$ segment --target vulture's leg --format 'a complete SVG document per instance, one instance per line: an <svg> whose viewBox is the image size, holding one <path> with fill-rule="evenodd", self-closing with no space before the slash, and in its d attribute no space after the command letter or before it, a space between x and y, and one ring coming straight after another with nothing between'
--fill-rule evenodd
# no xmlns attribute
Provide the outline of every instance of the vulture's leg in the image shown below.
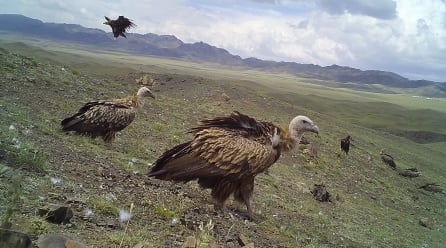
<svg viewBox="0 0 446 248"><path fill-rule="evenodd" d="M214 209L217 211L222 211L224 215L225 214L228 212L227 209L226 205L226 201L217 201L214 205Z"/></svg>
<svg viewBox="0 0 446 248"><path fill-rule="evenodd" d="M227 213L226 202L227 200L234 190L234 184L230 181L224 180L220 180L212 189L211 195L216 202L214 205L214 209L223 211L225 215Z"/></svg>
<svg viewBox="0 0 446 248"><path fill-rule="evenodd" d="M254 188L254 177L250 177L242 180L240 187L234 194L235 198L239 201L244 203L246 205L247 209L248 218L252 221L255 221L256 219L253 212L252 203L252 196Z"/></svg>
<svg viewBox="0 0 446 248"><path fill-rule="evenodd" d="M116 133L117 132L110 131L108 132L107 132L103 135L103 139L105 143L110 143L115 139Z"/></svg>

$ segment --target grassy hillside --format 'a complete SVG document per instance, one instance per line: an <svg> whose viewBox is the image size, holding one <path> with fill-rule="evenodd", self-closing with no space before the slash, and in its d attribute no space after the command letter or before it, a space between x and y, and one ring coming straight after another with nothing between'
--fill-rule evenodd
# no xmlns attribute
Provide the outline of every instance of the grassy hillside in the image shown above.
<svg viewBox="0 0 446 248"><path fill-rule="evenodd" d="M445 142L446 103L440 99L428 101L406 95L390 95L332 88L287 75L278 75L249 71L236 71L209 65L196 64L179 61L82 50L72 47L36 42L40 48L19 43L0 43L0 199L2 223L10 222L12 229L27 232L35 239L42 233L66 233L94 247L130 247L142 241L157 247L179 247L188 236L195 236L201 248L213 243L221 247L239 247L238 238L241 233L258 247L442 247L446 239L446 198L445 194L426 192L418 187L431 181L446 186ZM285 126L297 114L308 115L321 129L321 137L307 136L311 144L283 156L270 170L269 175L261 174L256 179L254 208L260 220L255 223L244 221L245 207L230 202L230 215L214 211L209 193L201 191L195 183L175 184L145 177L151 165L165 150L190 138L185 132L200 119L227 114L234 110ZM95 140L60 132L60 120L75 112L88 100L122 97L139 89L134 80L148 73L160 83L154 89L157 100L149 99L132 124L120 133L113 145L106 145L99 139ZM64 204L68 199L75 213L70 225L54 225L35 214L38 208L49 203ZM398 166L402 168L417 167L423 175L413 179L403 178L381 162L378 152L384 148L394 156ZM314 184L324 183L333 197L333 202L323 203L316 201L310 192ZM354 139L350 154L346 156L339 151L339 140L348 134ZM119 210L130 210L131 202L134 206L129 223L119 221ZM230 101L224 101L223 93L230 97ZM85 216L86 210L91 210L93 215Z"/></svg>

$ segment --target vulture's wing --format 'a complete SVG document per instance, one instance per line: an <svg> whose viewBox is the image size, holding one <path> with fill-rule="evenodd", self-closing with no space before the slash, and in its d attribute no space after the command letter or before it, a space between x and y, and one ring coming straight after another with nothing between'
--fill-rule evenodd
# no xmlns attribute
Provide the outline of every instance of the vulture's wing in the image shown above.
<svg viewBox="0 0 446 248"><path fill-rule="evenodd" d="M135 24L130 20L127 18L123 16L119 16L117 20L116 21L116 25L118 28L120 30L124 32L124 31L128 31L130 28L135 27L136 27L136 24Z"/></svg>
<svg viewBox="0 0 446 248"><path fill-rule="evenodd" d="M256 174L262 172L273 164L280 156L279 152L272 147L270 134L262 132L275 128L271 123L269 127L267 123L259 122L252 118L236 113L228 117L221 117L210 120L202 121L200 126L191 130L195 135L193 140L178 146L164 153L156 162L149 176L155 176L160 179L170 179L178 181L187 181L199 178L207 178L217 176L232 176L241 177L247 174Z"/></svg>
<svg viewBox="0 0 446 248"><path fill-rule="evenodd" d="M76 114L71 117L67 118L62 121L63 130L70 131L70 130L83 133L94 132L100 132L104 130L119 131L123 129L133 121L135 117L135 111L131 108L123 103L110 101L92 101L85 104Z"/></svg>

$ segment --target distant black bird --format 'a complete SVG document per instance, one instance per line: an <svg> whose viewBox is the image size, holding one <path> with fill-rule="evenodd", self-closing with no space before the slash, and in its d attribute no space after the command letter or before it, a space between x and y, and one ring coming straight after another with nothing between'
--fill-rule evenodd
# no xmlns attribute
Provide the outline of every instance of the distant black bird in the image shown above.
<svg viewBox="0 0 446 248"><path fill-rule="evenodd" d="M127 18L123 16L119 16L118 19L114 20L109 19L107 16L105 16L106 22L103 23L111 26L115 39L120 35L126 38L126 36L127 35L123 34L131 28L137 26L132 21Z"/></svg>
<svg viewBox="0 0 446 248"><path fill-rule="evenodd" d="M396 169L396 165L392 156L388 154L385 153L383 148L380 153L382 161L386 164L390 166L391 168L395 170Z"/></svg>
<svg viewBox="0 0 446 248"><path fill-rule="evenodd" d="M348 135L346 138L342 139L341 140L341 145L340 143L341 149L341 150L345 152L346 154L347 155L348 155L350 144L350 143L352 140L351 136Z"/></svg>

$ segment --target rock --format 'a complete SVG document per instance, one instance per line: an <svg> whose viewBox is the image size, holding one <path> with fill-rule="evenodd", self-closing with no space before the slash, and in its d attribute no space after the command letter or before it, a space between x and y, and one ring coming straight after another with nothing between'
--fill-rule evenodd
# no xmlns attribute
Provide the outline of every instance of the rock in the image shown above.
<svg viewBox="0 0 446 248"><path fill-rule="evenodd" d="M69 223L71 218L73 217L73 213L72 209L68 206L59 205L55 204L50 204L45 207L38 210L38 214L43 217L45 217L47 221L58 224L64 224Z"/></svg>
<svg viewBox="0 0 446 248"><path fill-rule="evenodd" d="M0 229L0 247L4 247L25 248L33 248L32 242L30 238L27 234L19 232L4 229Z"/></svg>
<svg viewBox="0 0 446 248"><path fill-rule="evenodd" d="M239 234L238 241L240 245L240 246L244 247L248 245L250 243L248 239L243 234Z"/></svg>
<svg viewBox="0 0 446 248"><path fill-rule="evenodd" d="M118 224L113 220L109 219L105 221L103 221L96 223L97 226L110 228L113 229L118 227Z"/></svg>
<svg viewBox="0 0 446 248"><path fill-rule="evenodd" d="M184 248L195 248L196 246L196 238L193 236L188 236L185 241L182 245L181 247Z"/></svg>
<svg viewBox="0 0 446 248"><path fill-rule="evenodd" d="M433 229L434 226L434 222L431 220L427 218L421 218L419 221L419 223L420 225L429 229Z"/></svg>
<svg viewBox="0 0 446 248"><path fill-rule="evenodd" d="M222 93L221 96L223 100L223 101L227 102L230 101L231 98L225 93Z"/></svg>
<svg viewBox="0 0 446 248"><path fill-rule="evenodd" d="M315 186L311 192L315 198L317 200L322 202L326 202L330 201L331 203L331 198L330 194L326 189L325 185L323 184L315 184Z"/></svg>
<svg viewBox="0 0 446 248"><path fill-rule="evenodd" d="M87 248L88 246L84 244L65 235L59 234L46 234L48 235L44 235L40 236L36 243L38 248Z"/></svg>

